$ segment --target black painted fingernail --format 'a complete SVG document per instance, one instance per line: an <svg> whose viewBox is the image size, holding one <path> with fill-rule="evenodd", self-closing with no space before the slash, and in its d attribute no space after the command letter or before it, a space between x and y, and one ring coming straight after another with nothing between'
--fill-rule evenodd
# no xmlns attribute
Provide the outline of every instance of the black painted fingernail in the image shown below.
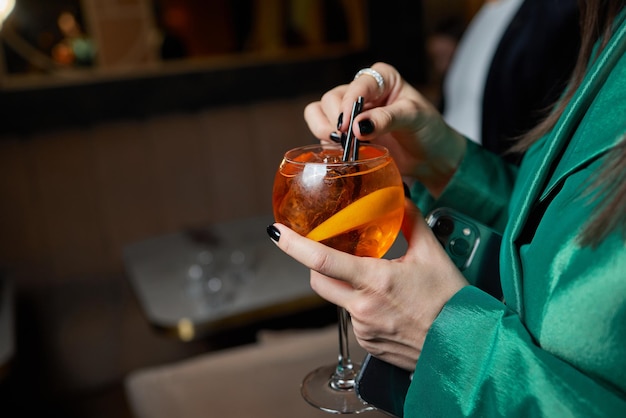
<svg viewBox="0 0 626 418"><path fill-rule="evenodd" d="M280 231L273 225L268 225L266 229L269 236L274 242L278 242L280 238Z"/></svg>
<svg viewBox="0 0 626 418"><path fill-rule="evenodd" d="M411 194L409 186L407 184L403 182L404 193L407 198L411 199Z"/></svg>
<svg viewBox="0 0 626 418"><path fill-rule="evenodd" d="M374 130L374 125L372 121L368 119L364 119L358 123L360 132L363 135L371 134Z"/></svg>
<svg viewBox="0 0 626 418"><path fill-rule="evenodd" d="M341 127L343 123L343 112L339 115L337 123L337 128L338 130L342 128Z"/></svg>
<svg viewBox="0 0 626 418"><path fill-rule="evenodd" d="M341 143L342 147L344 147L346 146L346 142L347 136L345 133L338 134L340 133L334 132L330 134L330 138L333 142L340 143Z"/></svg>

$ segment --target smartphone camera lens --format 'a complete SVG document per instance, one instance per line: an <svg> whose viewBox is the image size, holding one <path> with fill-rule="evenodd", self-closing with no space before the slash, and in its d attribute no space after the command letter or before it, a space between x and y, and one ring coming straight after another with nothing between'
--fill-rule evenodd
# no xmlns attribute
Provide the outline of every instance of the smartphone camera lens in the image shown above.
<svg viewBox="0 0 626 418"><path fill-rule="evenodd" d="M447 217L440 217L436 222L433 228L436 235L439 236L449 236L453 232L454 228L454 224L453 220Z"/></svg>
<svg viewBox="0 0 626 418"><path fill-rule="evenodd" d="M462 238L457 238L450 241L449 246L451 252L455 255L461 257L469 256L470 248L469 242L466 239Z"/></svg>

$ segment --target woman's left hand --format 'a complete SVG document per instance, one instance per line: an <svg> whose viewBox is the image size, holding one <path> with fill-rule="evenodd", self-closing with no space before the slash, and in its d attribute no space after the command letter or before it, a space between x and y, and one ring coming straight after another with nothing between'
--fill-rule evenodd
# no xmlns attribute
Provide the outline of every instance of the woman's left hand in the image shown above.
<svg viewBox="0 0 626 418"><path fill-rule="evenodd" d="M311 269L311 287L323 298L346 309L351 315L354 332L358 342L364 349L383 360L409 370L413 370L421 352L428 330L443 307L454 294L468 283L451 261L427 225L417 207L407 198L402 230L408 242L407 253L400 258L393 260L359 257L338 251L303 237L281 224L273 224L280 234L277 244L284 252Z"/></svg>

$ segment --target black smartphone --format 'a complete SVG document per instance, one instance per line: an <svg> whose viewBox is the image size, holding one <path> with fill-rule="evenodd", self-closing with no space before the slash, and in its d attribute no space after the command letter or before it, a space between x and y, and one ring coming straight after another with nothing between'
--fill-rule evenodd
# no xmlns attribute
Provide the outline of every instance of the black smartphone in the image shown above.
<svg viewBox="0 0 626 418"><path fill-rule="evenodd" d="M404 401L412 379L412 372L400 368L377 358L370 354L367 354L361 365L359 373L355 382L355 389L360 399L379 410L391 416L401 418L403 415Z"/></svg>
<svg viewBox="0 0 626 418"><path fill-rule="evenodd" d="M427 215L426 221L449 256L470 283L498 298L502 297L499 275L499 250L502 236L494 230L457 211L447 208L438 208ZM412 372L399 368L368 354L364 360L356 380L356 392L361 399L381 411L395 417L402 418L405 398L412 378Z"/></svg>
<svg viewBox="0 0 626 418"><path fill-rule="evenodd" d="M500 233L455 210L448 208L438 208L427 214L426 221L449 256L465 277L470 283L498 299L502 299L499 270L499 254L502 237Z"/></svg>

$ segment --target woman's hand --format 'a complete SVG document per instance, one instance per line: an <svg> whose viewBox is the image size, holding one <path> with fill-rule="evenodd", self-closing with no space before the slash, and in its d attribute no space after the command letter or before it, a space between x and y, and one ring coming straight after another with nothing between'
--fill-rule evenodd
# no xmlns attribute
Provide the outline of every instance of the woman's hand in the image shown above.
<svg viewBox="0 0 626 418"><path fill-rule="evenodd" d="M304 115L310 129L316 137L323 141L328 141L330 133L338 131L347 133L352 106L359 96L363 96L365 100L364 110L355 118L354 131L358 139L376 142L387 147L403 175L417 179L427 187L433 196L438 197L454 173L465 152L466 142L465 138L446 124L434 106L400 76L393 66L382 63L377 63L370 67L380 73L385 81L382 91L374 78L368 75L362 75L348 85L339 86L327 92L320 101L309 104L305 109ZM342 115L342 124L338 126L339 115Z"/></svg>
<svg viewBox="0 0 626 418"><path fill-rule="evenodd" d="M311 286L320 296L337 305L344 307L351 314L354 332L359 344L370 353L397 366L410 370L414 369L430 326L445 304L454 294L468 283L451 261L425 222L417 207L407 198L403 230L409 244L407 252L403 257L393 260L359 257L338 251L303 237L281 224L275 224L274 239L279 247L286 253L311 269Z"/></svg>

